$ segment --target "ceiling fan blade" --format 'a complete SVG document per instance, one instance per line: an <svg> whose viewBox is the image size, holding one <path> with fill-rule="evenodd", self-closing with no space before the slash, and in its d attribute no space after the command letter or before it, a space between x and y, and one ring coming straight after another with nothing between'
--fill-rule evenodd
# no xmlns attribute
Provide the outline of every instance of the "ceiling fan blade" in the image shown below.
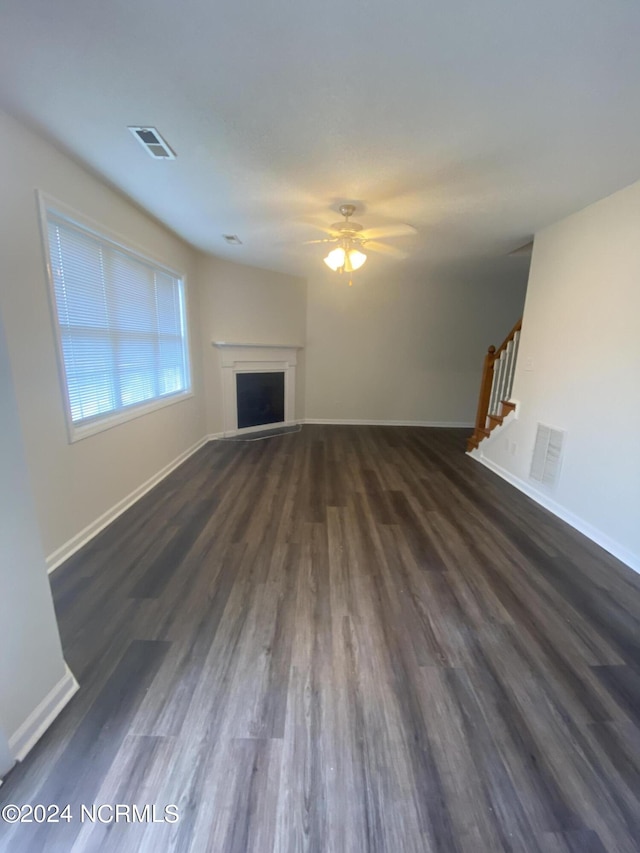
<svg viewBox="0 0 640 853"><path fill-rule="evenodd" d="M366 241L364 244L364 251L370 250L393 257L397 259L404 259L409 256L404 252L394 247L374 241Z"/></svg>
<svg viewBox="0 0 640 853"><path fill-rule="evenodd" d="M414 227L407 224L400 223L393 225L393 224L365 229L359 236L368 239L372 239L396 237L416 235L417 231Z"/></svg>
<svg viewBox="0 0 640 853"><path fill-rule="evenodd" d="M336 242L337 238L323 238L325 239L321 239L304 241L303 245L316 244Z"/></svg>

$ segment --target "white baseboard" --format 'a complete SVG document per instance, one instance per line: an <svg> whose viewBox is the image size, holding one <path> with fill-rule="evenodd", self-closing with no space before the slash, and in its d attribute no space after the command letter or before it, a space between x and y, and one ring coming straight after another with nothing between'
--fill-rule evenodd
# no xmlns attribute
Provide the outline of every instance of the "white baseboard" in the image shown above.
<svg viewBox="0 0 640 853"><path fill-rule="evenodd" d="M305 418L299 422L306 424L327 425L352 425L375 426L404 426L421 427L444 428L472 428L475 424L468 422L430 421L379 420L345 419L331 419Z"/></svg>
<svg viewBox="0 0 640 853"><path fill-rule="evenodd" d="M467 454L522 492L598 545L635 571L640 573L640 556L636 555L595 527L578 516L574 514L545 494L539 491L523 480L517 477L481 454L480 450L475 450Z"/></svg>
<svg viewBox="0 0 640 853"><path fill-rule="evenodd" d="M49 693L9 739L9 747L11 754L16 761L22 761L27 754L52 723L80 687L69 667L65 665L66 669L65 674Z"/></svg>
<svg viewBox="0 0 640 853"><path fill-rule="evenodd" d="M45 558L49 574L53 571L117 518L204 445L210 440L221 437L222 433L205 436L133 491L53 552Z"/></svg>

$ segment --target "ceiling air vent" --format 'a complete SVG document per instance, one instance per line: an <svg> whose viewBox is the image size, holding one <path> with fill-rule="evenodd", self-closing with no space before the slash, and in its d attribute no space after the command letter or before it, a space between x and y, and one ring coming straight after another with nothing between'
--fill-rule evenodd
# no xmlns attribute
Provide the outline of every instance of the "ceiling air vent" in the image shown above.
<svg viewBox="0 0 640 853"><path fill-rule="evenodd" d="M530 478L548 486L555 486L559 473L564 435L564 432L538 423L538 425L530 471Z"/></svg>
<svg viewBox="0 0 640 853"><path fill-rule="evenodd" d="M223 239L230 245L242 245L242 242L237 235L223 234Z"/></svg>
<svg viewBox="0 0 640 853"><path fill-rule="evenodd" d="M176 159L176 155L169 146L156 129L152 127L137 127L129 126L129 130L151 156L155 159Z"/></svg>

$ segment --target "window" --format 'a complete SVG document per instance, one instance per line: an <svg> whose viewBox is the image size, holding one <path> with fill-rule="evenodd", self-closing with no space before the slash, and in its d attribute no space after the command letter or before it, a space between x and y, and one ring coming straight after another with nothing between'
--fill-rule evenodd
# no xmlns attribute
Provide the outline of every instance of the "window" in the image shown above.
<svg viewBox="0 0 640 853"><path fill-rule="evenodd" d="M177 400L190 392L189 364L186 328L184 282L180 275L157 264L47 207L45 211L53 302L66 390L71 439L75 440L151 409Z"/></svg>

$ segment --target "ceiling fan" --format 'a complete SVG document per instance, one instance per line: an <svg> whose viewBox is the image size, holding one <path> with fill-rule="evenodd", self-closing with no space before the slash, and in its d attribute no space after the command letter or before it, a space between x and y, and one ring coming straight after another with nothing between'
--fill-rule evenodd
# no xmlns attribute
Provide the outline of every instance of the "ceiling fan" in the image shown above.
<svg viewBox="0 0 640 853"><path fill-rule="evenodd" d="M392 246L379 242L377 238L408 236L416 234L416 229L406 224L387 225L365 229L361 224L350 220L356 209L353 204L342 204L339 209L345 220L331 224L327 230L329 237L317 240L306 241L306 244L337 243L336 247L323 260L331 269L340 273L346 272L350 274L361 267L368 257L362 250L364 248L400 259L407 257L406 253Z"/></svg>

